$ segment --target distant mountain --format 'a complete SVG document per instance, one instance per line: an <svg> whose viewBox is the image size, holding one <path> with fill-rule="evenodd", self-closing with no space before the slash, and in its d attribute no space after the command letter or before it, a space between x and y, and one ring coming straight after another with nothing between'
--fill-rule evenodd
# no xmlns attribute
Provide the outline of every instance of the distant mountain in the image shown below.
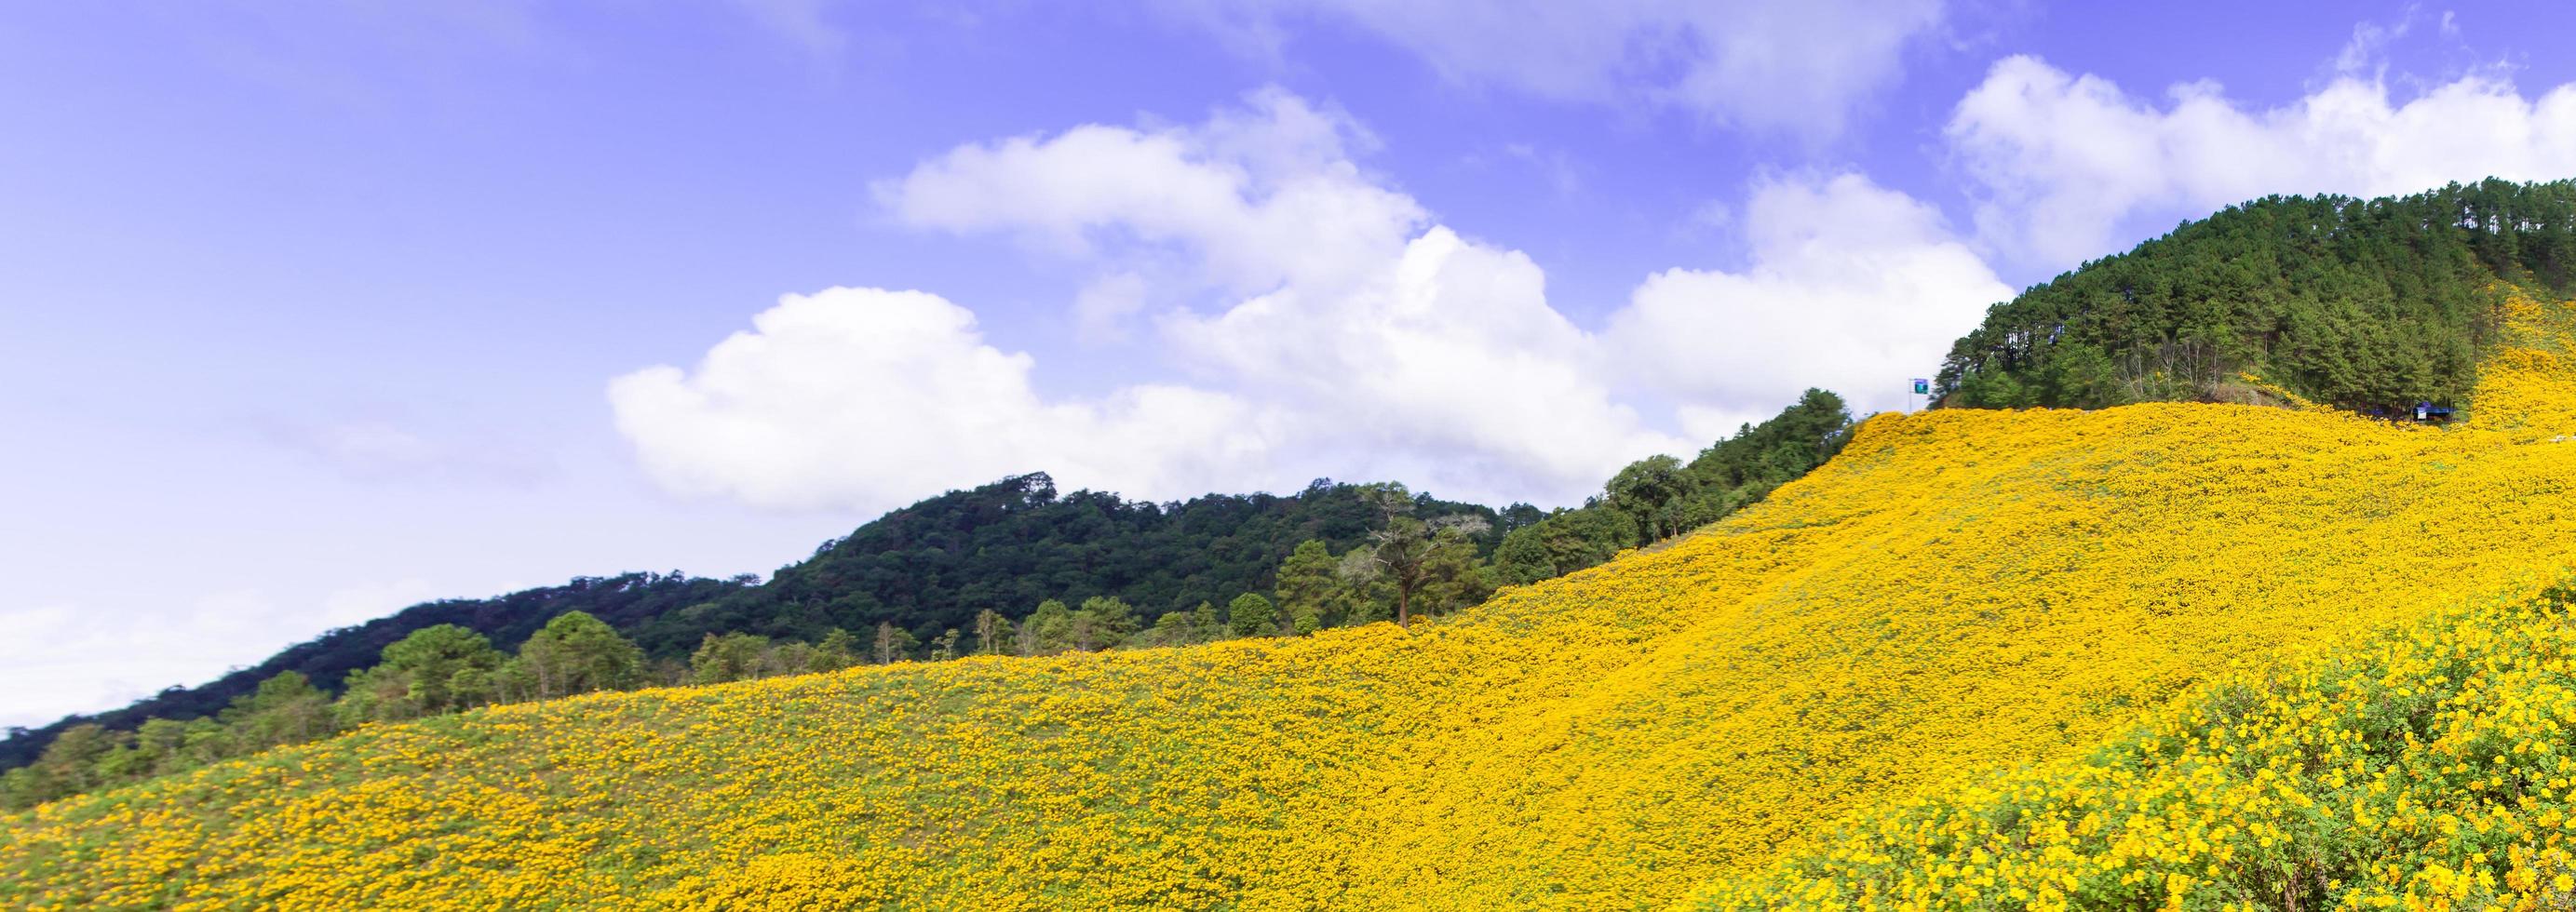
<svg viewBox="0 0 2576 912"><path fill-rule="evenodd" d="M2465 405L2481 355L2494 341L2507 284L2559 297L2576 292L2576 180L2522 185L2493 179L2401 197L2267 197L2194 221L2130 251L2091 263L1992 308L1981 326L1957 341L1938 376L1941 405L1972 407L2100 407L2138 401L2254 401L2265 384L2319 402L2362 412L2401 412L2416 402Z"/></svg>

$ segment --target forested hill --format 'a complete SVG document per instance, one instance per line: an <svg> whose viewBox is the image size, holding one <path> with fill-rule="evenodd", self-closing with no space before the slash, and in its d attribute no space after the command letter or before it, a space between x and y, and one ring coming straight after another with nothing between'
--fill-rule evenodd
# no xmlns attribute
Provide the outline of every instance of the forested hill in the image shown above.
<svg viewBox="0 0 2576 912"><path fill-rule="evenodd" d="M1016 620L1050 598L1072 603L1096 596L1118 597L1148 617L1270 589L1279 563L1303 540L1320 539L1337 552L1357 545L1377 514L1357 485L1318 480L1296 494L1205 495L1188 501L1157 504L1089 490L1059 495L1050 476L1037 472L935 497L890 513L818 548L812 559L780 569L768 584L662 617L633 631L639 645L654 655L684 655L707 634L736 632L799 640L819 640L829 629L864 630L889 622L926 642L945 628L971 629L976 614L989 609ZM1472 514L1488 527L1476 536L1479 553L1489 552L1512 527L1539 519L1537 509L1521 505L1506 511L1415 496L1415 513L1425 519Z"/></svg>
<svg viewBox="0 0 2576 912"><path fill-rule="evenodd" d="M1280 561L1301 541L1319 538L1338 551L1358 543L1374 514L1358 486L1320 481L1295 494L1210 495L1162 505L1087 490L1061 496L1042 472L941 495L889 513L821 547L807 560L780 569L769 584L647 573L591 578L484 599L455 599L421 604L360 625L334 630L203 685L172 688L123 708L11 732L0 743L0 770L26 765L66 728L89 721L125 731L149 718L188 719L211 716L278 674L297 671L325 690L335 690L349 672L377 664L382 648L424 628L452 623L482 634L503 650L514 648L549 621L572 610L592 614L635 641L650 659L683 664L707 634L745 633L817 642L832 628L863 631L889 621L925 642L943 629L965 627L985 608L1017 620L1046 600L1114 596L1155 614L1268 590ZM1476 537L1480 552L1488 552L1515 524L1538 520L1539 512L1525 505L1505 512L1421 496L1415 509L1426 518L1470 513L1488 522Z"/></svg>
<svg viewBox="0 0 2576 912"><path fill-rule="evenodd" d="M1992 308L1982 325L1957 342L1938 375L1942 405L1972 407L2100 407L2139 401L2249 401L2258 385L2276 386L2308 399L2362 412L2401 411L2419 401L2466 406L2480 354L2494 341L2505 284L2560 297L2576 292L2576 180L2523 185L2492 179L2403 197L2269 197L2227 209L2122 254L2098 260Z"/></svg>

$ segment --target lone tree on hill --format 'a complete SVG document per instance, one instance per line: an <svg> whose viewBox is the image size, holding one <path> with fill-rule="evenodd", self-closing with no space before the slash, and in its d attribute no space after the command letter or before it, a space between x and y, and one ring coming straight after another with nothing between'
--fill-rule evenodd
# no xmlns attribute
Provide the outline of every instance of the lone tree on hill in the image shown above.
<svg viewBox="0 0 2576 912"><path fill-rule="evenodd" d="M1468 515L1443 516L1427 521L1415 517L1416 501L1400 483L1369 485L1365 494L1380 514L1383 522L1370 536L1357 565L1366 573L1376 574L1391 586L1395 596L1398 624L1408 625L1415 600L1429 596L1431 608L1462 599L1468 601L1480 596L1483 582L1477 566L1476 546L1471 537L1487 529L1483 517Z"/></svg>

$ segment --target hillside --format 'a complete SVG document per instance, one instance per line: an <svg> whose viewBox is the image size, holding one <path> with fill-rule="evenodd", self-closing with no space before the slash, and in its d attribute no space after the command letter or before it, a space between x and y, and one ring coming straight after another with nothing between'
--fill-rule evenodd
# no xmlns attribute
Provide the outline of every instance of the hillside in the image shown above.
<svg viewBox="0 0 2576 912"><path fill-rule="evenodd" d="M806 902L918 908L1592 908L1667 905L1821 852L1833 822L2089 756L2238 675L2291 674L2320 650L2416 629L2445 610L2533 596L2576 567L2576 449L2567 369L2542 340L2498 355L2470 426L2432 431L2334 413L2223 405L2143 404L2092 412L1948 410L1872 418L1834 461L1750 508L1662 549L1502 594L1444 622L1046 659L983 658L505 706L359 732L0 817L0 902L26 907L475 906L790 908ZM2523 307L2537 327L2566 312Z"/></svg>
<svg viewBox="0 0 2576 912"><path fill-rule="evenodd" d="M149 719L181 721L244 713L253 690L286 676L331 696L403 637L451 624L512 652L541 627L573 612L589 615L641 647L645 682L680 683L710 636L759 652L771 645L791 652L875 629L885 657L934 657L958 651L1028 653L1054 636L1004 644L981 642L980 616L1023 625L1051 601L1074 605L1105 597L1142 612L1128 621L1154 625L1173 612L1191 612L1193 629L1112 630L1090 649L1211 639L1218 606L1251 593L1329 625L1393 613L1384 586L1358 579L1316 580L1316 572L1346 577L1335 565L1386 523L1372 486L1316 481L1295 494L1208 495L1162 505L1089 490L1061 496L1048 475L1036 473L932 497L868 522L761 583L750 576L721 581L671 573L592 578L490 598L425 603L367 623L334 630L202 686L172 688L118 710L70 717L0 738L0 771L27 768L82 725L108 729L90 748L132 741ZM1621 471L1586 506L1544 512L1522 503L1500 511L1392 489L1414 521L1460 528L1461 574L1474 579L1438 602L1471 604L1495 583L1531 583L1602 563L1624 549L1652 543L1728 514L1829 459L1851 432L1852 420L1839 396L1811 389L1777 416L1715 442L1687 464L1668 456L1650 456ZM168 733L160 761L62 758L53 765L117 769L57 769L40 786L0 779L0 808L21 807L62 794L167 772L166 762L195 762L247 753L274 741ZM1281 578L1294 564L1307 572L1294 602ZM1322 549L1302 564L1285 560L1302 546ZM848 665L789 661L794 670L824 670Z"/></svg>
<svg viewBox="0 0 2576 912"><path fill-rule="evenodd" d="M2576 903L2576 759L2566 748L2576 731L2576 586L2562 584L2525 598L2512 586L2503 597L2433 605L2383 635L2299 644L2278 667L2236 667L2090 751L1851 815L1818 845L1788 855L1762 875L1713 884L1699 903L1708 908L1847 908L1857 905L1941 906L2004 903L2041 908L2253 905L2278 908L2563 909ZM2473 426L2485 441L2558 453L2576 445L2576 306L2549 308L2508 293L2501 323L2502 346L2482 371ZM2514 501L2564 506L2573 475L2535 479Z"/></svg>
<svg viewBox="0 0 2576 912"><path fill-rule="evenodd" d="M889 620L926 642L943 628L969 626L976 612L989 608L1017 620L1045 600L1111 595L1160 609L1266 590L1281 558L1307 537L1344 549L1364 535L1371 512L1353 485L1319 482L1294 495L1207 495L1178 504L1155 504L1088 490L1061 496L1041 472L929 498L861 525L848 536L823 543L810 558L782 567L767 584L651 573L593 577L481 599L448 599L411 606L387 617L331 631L203 685L175 687L116 710L70 717L0 738L0 771L31 763L62 730L88 722L129 730L148 718L189 719L210 716L272 677L294 671L331 690L350 672L376 663L383 647L424 628L452 623L485 635L502 649L512 649L551 619L571 611L589 612L639 643L650 658L684 662L706 634L745 633L818 641L833 627L862 631ZM1510 527L1489 508L1423 498L1425 516L1466 514L1495 519L1481 544L1488 551Z"/></svg>
<svg viewBox="0 0 2576 912"><path fill-rule="evenodd" d="M1991 309L1981 325L1956 342L1938 374L1938 399L1949 407L2098 407L2141 401L2260 401L2264 393L2242 380L2249 373L2304 398L2360 412L2402 413L2417 402L2462 406L2476 381L2478 363L2498 339L2502 286L2516 285L2559 298L2576 293L2576 180L2520 185L2493 179L2401 197L2269 197L2238 205L2033 288Z"/></svg>

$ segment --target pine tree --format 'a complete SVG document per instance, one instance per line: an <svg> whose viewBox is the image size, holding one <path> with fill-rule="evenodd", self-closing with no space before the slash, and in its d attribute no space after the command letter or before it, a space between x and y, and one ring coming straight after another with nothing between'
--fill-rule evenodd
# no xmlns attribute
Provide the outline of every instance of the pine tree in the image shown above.
<svg viewBox="0 0 2576 912"><path fill-rule="evenodd" d="M1276 591L1282 615L1291 625L1304 624L1319 626L1331 609L1333 600L1342 586L1337 572L1339 563L1322 540L1309 539L1296 546L1282 562L1277 573Z"/></svg>

